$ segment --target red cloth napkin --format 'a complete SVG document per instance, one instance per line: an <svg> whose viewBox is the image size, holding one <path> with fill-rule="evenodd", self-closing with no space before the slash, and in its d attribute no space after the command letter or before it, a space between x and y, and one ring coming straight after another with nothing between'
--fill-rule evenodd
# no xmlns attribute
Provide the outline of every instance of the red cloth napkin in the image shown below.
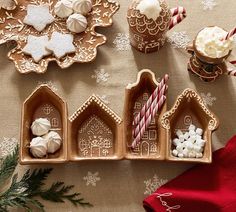
<svg viewBox="0 0 236 212"><path fill-rule="evenodd" d="M197 165L158 189L151 195L145 199L143 203L144 207L147 212L194 212L236 212L236 136L234 136L227 144L224 148L218 150L213 153L213 163L211 164Z"/></svg>

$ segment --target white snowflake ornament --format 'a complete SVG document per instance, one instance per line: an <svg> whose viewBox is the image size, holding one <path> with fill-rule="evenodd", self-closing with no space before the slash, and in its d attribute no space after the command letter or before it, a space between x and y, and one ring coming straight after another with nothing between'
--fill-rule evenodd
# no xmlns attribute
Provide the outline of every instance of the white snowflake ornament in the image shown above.
<svg viewBox="0 0 236 212"><path fill-rule="evenodd" d="M98 83L106 82L109 78L110 77L109 73L105 72L105 70L103 69L99 69L101 70L94 70L94 73L96 74L92 75L92 78L95 78L97 83L100 84Z"/></svg>
<svg viewBox="0 0 236 212"><path fill-rule="evenodd" d="M203 6L203 9L206 10L213 10L213 9L217 4L215 0L202 0L202 2L201 2Z"/></svg>
<svg viewBox="0 0 236 212"><path fill-rule="evenodd" d="M216 97L212 96L212 94L208 92L207 94L203 93L200 94L205 104L209 106L213 106L213 104L216 100Z"/></svg>
<svg viewBox="0 0 236 212"><path fill-rule="evenodd" d="M168 41L173 47L174 48L183 48L185 49L191 40L190 39L186 32L187 31L184 31L180 32L173 32L173 34L167 39L167 43Z"/></svg>

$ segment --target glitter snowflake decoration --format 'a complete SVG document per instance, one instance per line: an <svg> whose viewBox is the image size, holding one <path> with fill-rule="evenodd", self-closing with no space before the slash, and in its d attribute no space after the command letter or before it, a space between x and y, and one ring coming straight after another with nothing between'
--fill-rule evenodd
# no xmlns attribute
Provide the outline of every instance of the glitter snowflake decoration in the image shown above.
<svg viewBox="0 0 236 212"><path fill-rule="evenodd" d="M92 186L96 186L97 181L100 181L100 177L98 176L99 174L100 173L96 172L94 174L89 171L87 175L88 176L83 177L83 180L87 181L86 182L86 186L89 186L91 183Z"/></svg>
<svg viewBox="0 0 236 212"><path fill-rule="evenodd" d="M208 94L201 93L201 96L205 104L209 106L213 106L214 101L216 101L216 97L214 97L210 94L212 93L206 93Z"/></svg>
<svg viewBox="0 0 236 212"><path fill-rule="evenodd" d="M187 34L186 31L181 31L183 32L173 32L171 36L167 39L167 43L168 41L173 47L174 48L186 48L190 41L190 39Z"/></svg>
<svg viewBox="0 0 236 212"><path fill-rule="evenodd" d="M203 6L203 9L206 10L212 10L217 4L215 0L202 0L202 2L201 2Z"/></svg>
<svg viewBox="0 0 236 212"><path fill-rule="evenodd" d="M48 85L55 93L58 89L57 88L52 81L38 81L37 84L37 86L39 86L43 84L44 84Z"/></svg>
<svg viewBox="0 0 236 212"><path fill-rule="evenodd" d="M106 72L105 71L104 69L99 69L101 70L94 70L94 73L96 74L92 75L92 78L95 78L97 83L99 84L100 83L105 82L109 79L110 75Z"/></svg>
<svg viewBox="0 0 236 212"><path fill-rule="evenodd" d="M113 44L115 44L117 51L127 51L131 49L131 47L129 39L129 35L127 34L121 33L117 33L117 35L114 41L113 40Z"/></svg>
<svg viewBox="0 0 236 212"><path fill-rule="evenodd" d="M12 153L18 143L19 143L17 139L15 138L13 138L3 137L2 141L0 141L0 158L3 158L9 154Z"/></svg>
<svg viewBox="0 0 236 212"><path fill-rule="evenodd" d="M97 93L97 95L104 103L108 105L109 103L110 105L110 103L107 96L105 95L98 95Z"/></svg>
<svg viewBox="0 0 236 212"><path fill-rule="evenodd" d="M153 193L158 188L165 184L168 181L160 178L155 174L153 177L154 178L149 179L144 181L144 183L146 187L144 193L145 195L149 195Z"/></svg>

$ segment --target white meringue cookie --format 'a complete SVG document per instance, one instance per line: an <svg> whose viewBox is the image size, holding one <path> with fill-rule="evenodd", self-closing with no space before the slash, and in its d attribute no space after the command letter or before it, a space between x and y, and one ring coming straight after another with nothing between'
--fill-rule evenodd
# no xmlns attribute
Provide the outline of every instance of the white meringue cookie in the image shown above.
<svg viewBox="0 0 236 212"><path fill-rule="evenodd" d="M49 133L44 136L45 141L46 139L47 145L47 149L48 153L55 153L59 148L60 150L62 139L58 133L53 131L50 131Z"/></svg>
<svg viewBox="0 0 236 212"><path fill-rule="evenodd" d="M68 0L62 0L60 1L59 1L55 4L54 9L55 14L59 17L61 18L65 18L69 16L73 13L72 4L72 2Z"/></svg>
<svg viewBox="0 0 236 212"><path fill-rule="evenodd" d="M73 8L74 12L79 13L83 15L87 15L92 9L92 4L91 0L72 0Z"/></svg>
<svg viewBox="0 0 236 212"><path fill-rule="evenodd" d="M45 135L51 128L51 126L50 121L49 121L45 118L39 118L37 119L32 123L31 128L33 135L40 136Z"/></svg>
<svg viewBox="0 0 236 212"><path fill-rule="evenodd" d="M87 26L87 20L83 15L75 13L75 14L69 16L69 18L67 20L67 26L68 30L70 30L72 32L76 33L80 33L86 30Z"/></svg>
<svg viewBox="0 0 236 212"><path fill-rule="evenodd" d="M34 137L30 143L30 151L34 157L39 158L40 158L44 157L47 153L47 144L46 140L41 137L36 137L35 139Z"/></svg>

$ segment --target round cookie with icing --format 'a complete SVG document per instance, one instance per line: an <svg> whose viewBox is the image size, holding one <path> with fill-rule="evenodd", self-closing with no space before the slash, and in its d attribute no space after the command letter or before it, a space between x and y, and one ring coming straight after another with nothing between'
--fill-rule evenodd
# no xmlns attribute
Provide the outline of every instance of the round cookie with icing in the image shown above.
<svg viewBox="0 0 236 212"><path fill-rule="evenodd" d="M66 18L72 14L73 12L72 6L72 2L69 0L62 0L60 1L59 1L55 4L54 8L54 12L58 17L62 18Z"/></svg>
<svg viewBox="0 0 236 212"><path fill-rule="evenodd" d="M75 13L76 14L71 15L67 20L67 26L68 30L72 31L70 32L79 33L84 32L86 29L88 24L87 21L86 17L83 16L83 15Z"/></svg>
<svg viewBox="0 0 236 212"><path fill-rule="evenodd" d="M84 15L87 15L92 9L92 4L91 0L72 0L73 8L74 12L77 13Z"/></svg>
<svg viewBox="0 0 236 212"><path fill-rule="evenodd" d="M134 0L130 6L127 13L127 18L129 26L130 38L131 45L138 50L142 52L147 53L159 50L163 46L165 42L166 37L166 33L168 30L171 19L171 12L168 6L165 1L155 0Z"/></svg>

